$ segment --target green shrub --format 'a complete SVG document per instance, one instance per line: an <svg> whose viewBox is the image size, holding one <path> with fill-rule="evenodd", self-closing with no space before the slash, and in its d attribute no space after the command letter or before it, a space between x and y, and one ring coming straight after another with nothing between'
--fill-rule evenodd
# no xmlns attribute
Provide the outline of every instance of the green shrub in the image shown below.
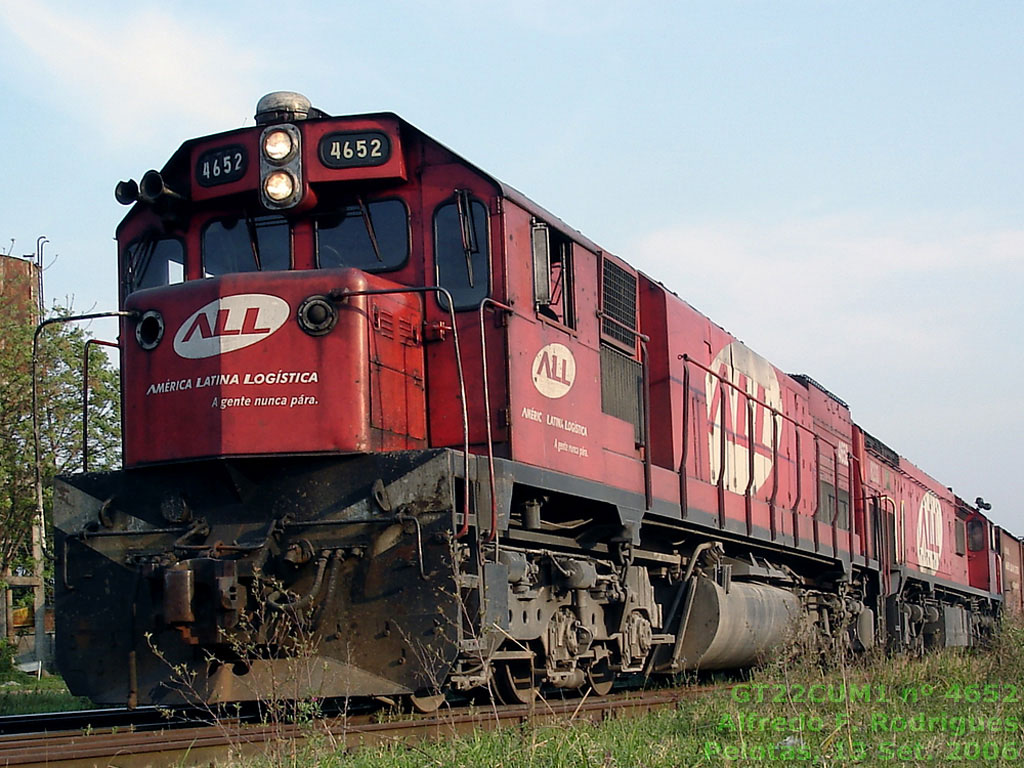
<svg viewBox="0 0 1024 768"><path fill-rule="evenodd" d="M0 680L7 680L14 671L14 660L16 652L16 646L6 638L0 638Z"/></svg>

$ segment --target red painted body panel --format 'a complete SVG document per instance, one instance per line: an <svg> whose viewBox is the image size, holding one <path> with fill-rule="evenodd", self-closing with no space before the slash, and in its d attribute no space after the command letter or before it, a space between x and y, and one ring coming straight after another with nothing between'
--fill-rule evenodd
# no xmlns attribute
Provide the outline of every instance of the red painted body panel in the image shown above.
<svg viewBox="0 0 1024 768"><path fill-rule="evenodd" d="M303 168L306 182L312 184L331 181L347 181L370 178L403 181L407 178L406 158L397 117L379 116L329 121L301 122L295 124L299 131L303 157ZM258 188L259 168L259 141L262 130L244 129L215 135L189 144L189 168L196 168L205 153L222 148L239 147L243 149L247 160L244 172L237 180L205 187L199 183L197 174L193 174L189 192L193 201L204 201ZM390 158L380 165L363 165L346 168L328 168L318 160L319 142L327 134L337 132L350 133L372 131L385 134L390 140Z"/></svg>
<svg viewBox="0 0 1024 768"><path fill-rule="evenodd" d="M134 321L124 323L124 374L125 458L126 466L211 456L236 456L278 453L349 453L425 446L425 414L419 297L406 295L355 297L339 308L337 326L326 336L311 336L301 329L295 319L298 306L308 296L336 291L391 288L393 283L352 269L233 275L133 293L126 299L126 310L160 311L165 325L163 340L149 352L135 342Z"/></svg>
<svg viewBox="0 0 1024 768"><path fill-rule="evenodd" d="M900 458L900 469L903 479L897 499L901 522L904 563L908 569L958 583L965 583L967 573L963 556L955 554L955 498L951 491L907 460Z"/></svg>
<svg viewBox="0 0 1024 768"><path fill-rule="evenodd" d="M578 320L576 330L549 321L534 310L528 214L510 204L506 210L506 227L509 234L509 247L519 254L508 258L509 284L515 289L510 296L517 311L508 319L510 400L509 405L513 459L633 490L638 487L637 467L618 457L638 460L632 425L601 412L600 365L596 303L598 256L575 244L573 251L577 293Z"/></svg>
<svg viewBox="0 0 1024 768"><path fill-rule="evenodd" d="M1020 616L1024 614L1024 589L1022 589L1022 566L1024 566L1024 546L1020 540L1005 530L999 529L999 544L1002 572L1002 585L1006 609Z"/></svg>

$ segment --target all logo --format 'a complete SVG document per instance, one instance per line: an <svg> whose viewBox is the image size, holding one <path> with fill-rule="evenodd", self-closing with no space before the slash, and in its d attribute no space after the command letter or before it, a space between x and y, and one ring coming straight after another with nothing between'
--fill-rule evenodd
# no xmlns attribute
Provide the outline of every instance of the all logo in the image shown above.
<svg viewBox="0 0 1024 768"><path fill-rule="evenodd" d="M941 508L939 499L935 493L929 491L922 499L919 507L918 518L917 554L919 566L923 571L934 574L939 567L943 543L943 532Z"/></svg>
<svg viewBox="0 0 1024 768"><path fill-rule="evenodd" d="M770 476L773 464L773 431L778 430L777 437L782 438L782 417L776 417L762 403L782 412L781 388L773 366L740 342L732 342L719 352L710 367L717 375L705 374L705 390L709 428L707 437L711 482L717 484L721 473L725 473L724 483L726 490L745 494L748 484L755 493ZM751 467L750 454L751 446L753 450L753 483L749 484Z"/></svg>
<svg viewBox="0 0 1024 768"><path fill-rule="evenodd" d="M534 386L541 395L553 399L561 398L569 392L573 385L576 375L576 364L571 350L560 343L551 343L540 349L535 356L532 366L532 378Z"/></svg>
<svg viewBox="0 0 1024 768"><path fill-rule="evenodd" d="M291 313L288 303L279 297L265 294L240 294L220 298L200 308L181 324L175 335L173 345L175 352L181 357L188 359L199 359L215 356L254 345L267 338L283 326Z"/></svg>

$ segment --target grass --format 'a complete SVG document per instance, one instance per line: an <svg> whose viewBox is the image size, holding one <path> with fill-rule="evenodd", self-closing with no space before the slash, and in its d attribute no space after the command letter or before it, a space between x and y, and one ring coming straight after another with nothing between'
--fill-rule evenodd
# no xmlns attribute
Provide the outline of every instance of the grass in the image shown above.
<svg viewBox="0 0 1024 768"><path fill-rule="evenodd" d="M496 732L483 731L434 743L404 744L340 751L314 737L305 743L284 748L249 765L298 765L328 768L410 768L422 766L556 768L668 767L683 766L940 766L951 765L1024 766L1024 625L1006 626L988 651L947 650L917 659L873 654L853 662L834 660L823 664L816 653L797 658L787 654L754 671L742 685L685 703L675 709L599 724L580 722L556 726L505 728Z"/></svg>
<svg viewBox="0 0 1024 768"><path fill-rule="evenodd" d="M791 663L779 661L758 670L749 683L695 705L696 749L689 764L724 765L912 765L983 764L987 766L1024 764L1024 627L1007 625L989 651L946 650L917 659L876 654L855 664L834 663L828 669L804 659Z"/></svg>
<svg viewBox="0 0 1024 768"><path fill-rule="evenodd" d="M56 676L49 676L38 679L33 675L26 674L16 670L10 670L3 674L0 684L0 716L89 709L94 707L88 699L71 695L62 679Z"/></svg>
<svg viewBox="0 0 1024 768"><path fill-rule="evenodd" d="M551 726L523 726L484 731L431 743L406 743L344 751L318 734L314 723L306 742L273 744L268 755L232 762L236 766L315 766L322 768L412 768L436 766L506 768L592 768L704 766L938 766L953 765L1024 766L1024 624L1007 624L988 651L945 650L919 659L872 654L852 662L833 659L823 663L819 654L783 654L756 670L740 685L652 714L602 723L572 722ZM57 679L43 680L44 691L23 680L17 691L0 692L0 712L7 714L10 700L41 702L40 711L61 708L57 700L89 706L66 693Z"/></svg>

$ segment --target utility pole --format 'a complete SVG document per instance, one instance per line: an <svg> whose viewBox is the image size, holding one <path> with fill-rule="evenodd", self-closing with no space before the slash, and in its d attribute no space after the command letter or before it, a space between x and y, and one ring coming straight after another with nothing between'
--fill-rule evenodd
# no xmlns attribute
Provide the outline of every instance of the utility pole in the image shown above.
<svg viewBox="0 0 1024 768"><path fill-rule="evenodd" d="M50 656L45 623L46 609L44 567L45 518L40 495L37 515L32 527L32 547L34 587L34 612L35 656L41 670L48 662ZM37 238L36 248L37 310L37 323L42 322L44 311L43 286L43 246L50 241L43 235ZM33 359L33 385L36 373ZM42 486L37 484L40 494Z"/></svg>
<svg viewBox="0 0 1024 768"><path fill-rule="evenodd" d="M0 254L0 294L4 298L0 304L0 311L10 314L12 318L27 320L37 325L43 318L43 289L42 280L43 246L50 241L42 236L37 239L35 252L20 259L7 254ZM13 623L11 619L12 594L11 588L31 588L33 592L35 640L35 657L42 664L46 664L50 655L46 632L46 609L44 576L45 524L43 516L37 513L30 527L33 563L32 575L14 575L8 570L1 575L7 587L0 591L0 637L13 636ZM0 339L0 348L6 342Z"/></svg>

